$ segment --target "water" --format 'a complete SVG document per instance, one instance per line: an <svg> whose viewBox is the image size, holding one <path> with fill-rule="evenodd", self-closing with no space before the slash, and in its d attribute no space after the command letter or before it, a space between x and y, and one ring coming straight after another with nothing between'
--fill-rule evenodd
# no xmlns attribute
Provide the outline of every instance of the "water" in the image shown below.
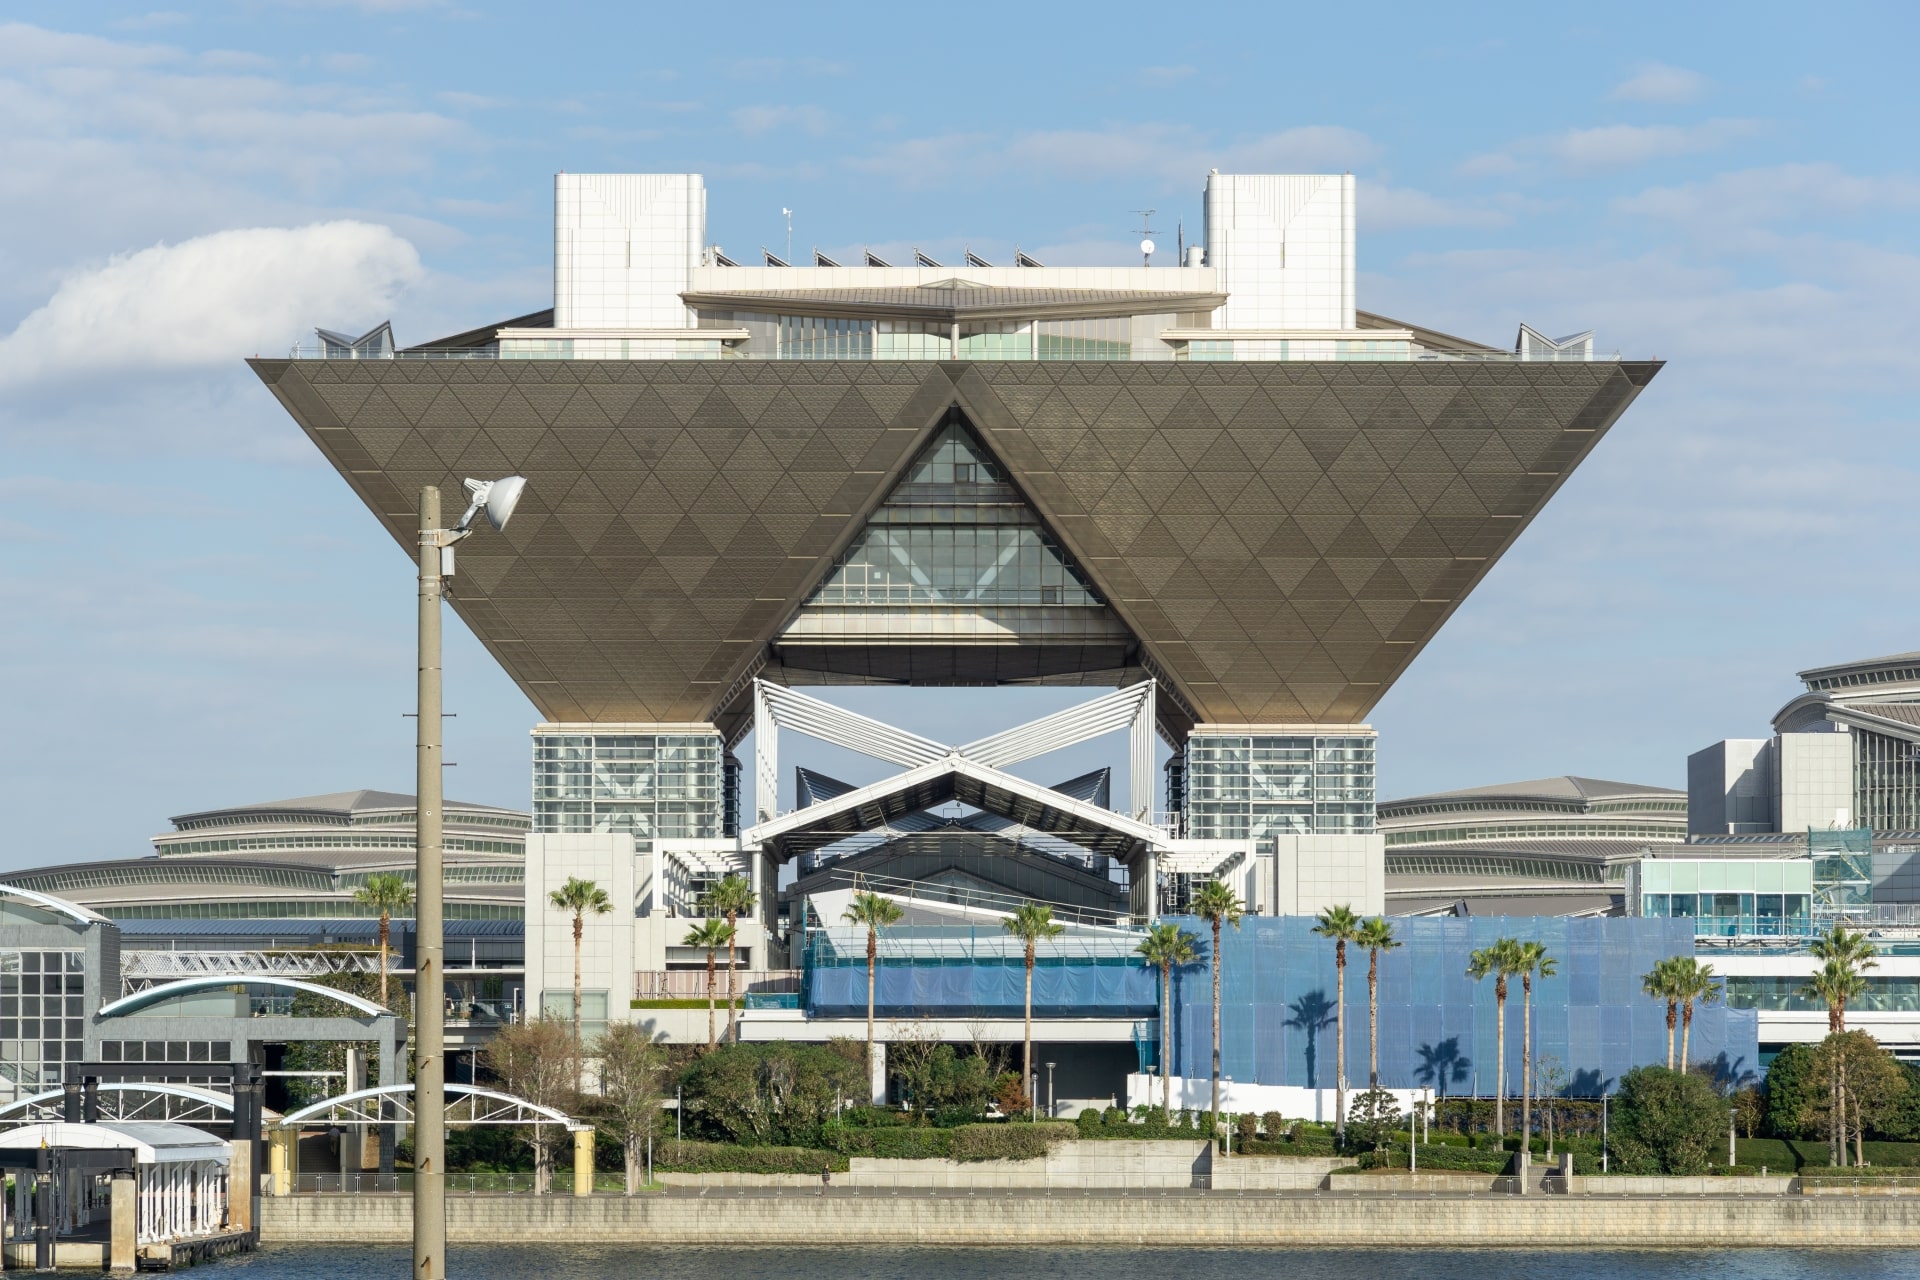
<svg viewBox="0 0 1920 1280"><path fill-rule="evenodd" d="M1190 1249L712 1249L617 1246L453 1248L450 1271L455 1280L565 1280L596 1276L658 1280L1004 1280L1013 1275L1029 1280L1297 1280L1536 1280L1691 1280L1705 1275L1728 1280L1920 1280L1920 1251L1673 1250L1669 1251ZM338 1280L348 1268L356 1280L404 1279L410 1272L411 1252L403 1247L346 1248L271 1246L252 1256L209 1264L188 1274L230 1280Z"/></svg>

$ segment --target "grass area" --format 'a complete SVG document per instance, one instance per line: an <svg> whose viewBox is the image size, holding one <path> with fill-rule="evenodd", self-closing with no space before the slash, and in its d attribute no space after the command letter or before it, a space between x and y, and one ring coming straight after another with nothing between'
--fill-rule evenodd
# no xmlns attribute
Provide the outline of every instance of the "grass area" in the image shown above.
<svg viewBox="0 0 1920 1280"><path fill-rule="evenodd" d="M678 1009L703 1010L708 1007L707 999L702 998L664 998L634 999L630 1001L630 1009ZM714 1003L716 1011L725 1011L729 1006L729 1002L723 998L717 998ZM735 1000L732 1007L738 1008L742 1006L743 1001Z"/></svg>

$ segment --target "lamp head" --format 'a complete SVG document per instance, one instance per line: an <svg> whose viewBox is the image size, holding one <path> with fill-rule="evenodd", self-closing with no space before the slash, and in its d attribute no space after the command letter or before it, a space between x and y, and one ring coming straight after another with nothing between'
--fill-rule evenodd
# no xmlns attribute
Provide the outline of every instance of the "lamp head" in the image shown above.
<svg viewBox="0 0 1920 1280"><path fill-rule="evenodd" d="M492 481L465 479L464 485L470 496L470 506L457 526L459 531L466 531L477 514L484 510L488 523L497 531L504 529L511 517L527 483L524 477L516 475Z"/></svg>

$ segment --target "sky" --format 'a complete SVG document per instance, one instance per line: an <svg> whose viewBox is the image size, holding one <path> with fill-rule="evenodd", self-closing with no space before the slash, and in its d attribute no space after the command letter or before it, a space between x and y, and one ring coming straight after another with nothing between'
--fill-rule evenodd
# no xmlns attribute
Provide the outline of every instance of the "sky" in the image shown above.
<svg viewBox="0 0 1920 1280"><path fill-rule="evenodd" d="M1683 787L1686 754L1725 736L1760 736L1806 667L1919 648L1913 587L1920 254L1913 6L1720 4L1540 8L1215 4L1193 19L1162 6L705 6L228 0L170 8L13 2L0 15L0 559L1 869L141 854L173 813L359 787L412 790L413 589L408 561L240 361L283 352L317 326L361 332L389 316L406 344L550 306L552 175L557 171L700 171L709 189L709 238L744 260L785 244L791 207L795 253L1030 253L1051 265L1130 263L1145 208L1163 245L1196 230L1206 171L1356 173L1361 308L1504 346L1522 321L1554 335L1595 328L1600 348L1670 363L1379 705L1381 798L1566 773ZM450 796L525 808L532 707L450 614L446 653ZM1079 699L1073 691L854 691L826 695L944 741L963 741ZM787 737L782 757L863 781L881 767ZM1123 754L1108 740L1024 768L1049 783Z"/></svg>

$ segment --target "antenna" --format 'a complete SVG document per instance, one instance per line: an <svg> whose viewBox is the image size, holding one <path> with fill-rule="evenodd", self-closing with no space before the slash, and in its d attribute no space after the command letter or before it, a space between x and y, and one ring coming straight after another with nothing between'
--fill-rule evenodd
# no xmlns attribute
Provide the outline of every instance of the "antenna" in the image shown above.
<svg viewBox="0 0 1920 1280"><path fill-rule="evenodd" d="M786 222L786 250L786 262L790 264L793 260L792 246L793 228L792 218L793 210L788 207L783 207L781 212Z"/></svg>
<svg viewBox="0 0 1920 1280"><path fill-rule="evenodd" d="M1156 210L1150 209L1130 211L1143 218L1142 237L1140 244L1140 250L1143 256L1143 266L1150 266L1150 259L1156 247L1151 237L1153 230L1151 226L1151 219Z"/></svg>

